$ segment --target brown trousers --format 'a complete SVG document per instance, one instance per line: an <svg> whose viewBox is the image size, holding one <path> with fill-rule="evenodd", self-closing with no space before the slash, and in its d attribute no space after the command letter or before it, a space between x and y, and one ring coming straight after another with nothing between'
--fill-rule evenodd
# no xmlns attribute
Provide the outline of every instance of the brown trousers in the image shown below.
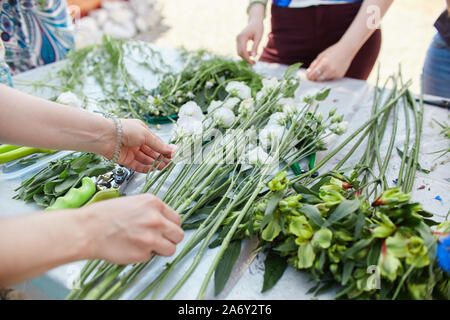
<svg viewBox="0 0 450 320"><path fill-rule="evenodd" d="M362 3L354 3L334 5L324 5L301 8L288 8L272 5L271 12L271 19L272 29L269 35L269 40L264 50L260 60L266 62L286 64L288 65L299 62L303 62L303 67L308 67L319 53L339 41L354 19ZM361 48L354 58L345 76L363 80L367 79L377 59L381 45L381 32L378 28Z"/></svg>

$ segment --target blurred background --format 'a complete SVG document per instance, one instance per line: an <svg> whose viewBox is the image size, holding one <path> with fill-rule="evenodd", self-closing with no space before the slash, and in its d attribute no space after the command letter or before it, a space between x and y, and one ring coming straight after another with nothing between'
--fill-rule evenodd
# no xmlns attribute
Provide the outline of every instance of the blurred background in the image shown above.
<svg viewBox="0 0 450 320"><path fill-rule="evenodd" d="M83 18L79 19L76 27L79 33L77 37L77 47L81 47L93 41L103 33L125 38L133 38L151 42L159 46L174 48L183 47L190 50L205 49L214 53L237 58L235 36L246 26L247 20L246 8L248 4L248 0L147 0L111 1L91 0L68 0L68 3L80 7L81 11L74 10L73 14ZM382 79L396 71L400 62L405 79L413 79L412 91L419 93L420 77L427 49L436 31L433 24L445 7L445 0L395 0L382 22L382 46L379 58ZM265 23L265 33L262 44L266 43L270 25L270 11L268 8ZM367 81L374 84L376 79L376 67Z"/></svg>

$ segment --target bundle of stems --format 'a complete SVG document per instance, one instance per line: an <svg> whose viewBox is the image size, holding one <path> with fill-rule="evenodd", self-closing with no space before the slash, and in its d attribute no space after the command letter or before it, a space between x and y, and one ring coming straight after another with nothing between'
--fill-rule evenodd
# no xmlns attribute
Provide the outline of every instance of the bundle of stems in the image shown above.
<svg viewBox="0 0 450 320"><path fill-rule="evenodd" d="M227 141L201 140L204 149L210 147L209 152L203 160L197 153L191 163L176 165L182 167L162 199L182 215L182 222L185 227L191 218L203 210L207 214L179 253L153 281L135 297L142 300L152 292L152 298L156 298L167 279L186 256L200 245L190 267L163 298L170 299L175 295L198 266L206 249L214 241L221 246L206 275L196 298L204 298L209 282L231 241L242 236L237 234L245 221L251 220L254 202L268 196L266 185L273 173L273 158L266 159L266 163L248 168L240 163L217 163L217 156L229 152L228 145L233 141L238 141L232 153L235 157L240 151L246 148L242 131L234 130ZM387 97L382 97L388 90L375 88L374 101L370 118L350 135L311 170L290 180L290 184L300 183L307 185L324 176L312 178L313 173L323 166L359 135L363 133L333 170L338 171L367 138L367 143L365 151L355 171L358 176L363 176L364 191L368 197L376 193L379 185L383 191L388 187L385 176L394 145L398 122L398 106L402 100L407 126L407 133L399 178L402 187L406 191L411 190L417 165L423 109L417 107L408 90L409 82L403 84L400 73L400 89L395 85ZM81 273L81 288L72 291L68 299L117 299L133 284L139 274L154 261L155 257L150 261L129 266L120 266L98 261L89 261ZM320 129L311 130L318 108L317 101L311 100L292 120L274 153L284 160L284 169L296 162L312 154L321 148L324 138L329 135L330 115ZM247 129L253 126L262 127L278 102L282 91L282 84L258 105L258 111L248 119L236 125L231 129ZM169 165L159 172L150 170L142 193L150 191L157 194L174 171L175 165ZM387 152L382 162L380 154L380 146L391 112L394 116L392 134ZM413 110L416 128L415 145L408 151L410 135L409 109ZM374 174L373 166L376 161L379 173L375 180L369 180ZM196 142L192 139L189 143L185 143L181 149L191 149ZM163 159L156 160L154 166L158 167ZM214 239L219 230L225 230L220 236ZM391 77L394 84L398 83L397 77ZM293 153L293 140L298 148ZM374 187L369 191L370 184Z"/></svg>
<svg viewBox="0 0 450 320"><path fill-rule="evenodd" d="M279 159L294 159L298 161L310 155L323 146L323 140L330 134L329 130L333 125L330 114L324 122L315 120L319 102L313 99L301 106L298 112L292 115L281 138L271 149L270 156L258 163L251 166L241 162L248 138L245 131L253 127L260 128L266 124L271 113L277 110L277 104L287 91L292 92L292 86L299 86L290 70L283 81L263 98L257 101L256 112L249 117L236 122L226 134L224 139L209 139L209 129L200 139L202 151L209 150L205 156L203 152L194 154L194 158L186 164L180 163L166 166L163 170L156 172L150 170L142 192L158 193L174 171L175 166L182 167L161 199L181 214L183 224L189 223L189 218L201 210L210 207L210 212L176 257L137 298L141 299L154 289L153 298L157 295L165 280L183 258L201 243L191 267L177 283L165 298L171 298L184 283L197 266L206 249L221 226L230 223L230 231L221 243L221 247L209 270L198 296L203 296L210 279L241 221L251 213L252 204L264 188L267 180ZM138 274L147 266L149 262L134 265L125 273L126 266L118 266L90 261L82 272L81 288L72 291L68 298L104 299L117 298L132 284ZM179 155L199 141L189 137L182 145ZM155 162L155 168L163 161L162 157ZM226 155L225 162L222 155Z"/></svg>

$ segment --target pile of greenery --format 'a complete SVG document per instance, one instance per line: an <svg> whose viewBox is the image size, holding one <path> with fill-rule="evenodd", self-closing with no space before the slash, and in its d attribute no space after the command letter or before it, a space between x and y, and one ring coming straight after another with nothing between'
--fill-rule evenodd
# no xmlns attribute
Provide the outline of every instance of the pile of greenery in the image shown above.
<svg viewBox="0 0 450 320"><path fill-rule="evenodd" d="M105 173L113 169L114 165L105 162L101 156L95 154L85 153L80 154L71 154L63 158L51 162L45 167L30 178L26 180L16 189L17 193L13 199L20 199L27 202L34 202L43 207L51 206L58 197L62 196L73 187L78 187L81 183L82 177L95 177Z"/></svg>

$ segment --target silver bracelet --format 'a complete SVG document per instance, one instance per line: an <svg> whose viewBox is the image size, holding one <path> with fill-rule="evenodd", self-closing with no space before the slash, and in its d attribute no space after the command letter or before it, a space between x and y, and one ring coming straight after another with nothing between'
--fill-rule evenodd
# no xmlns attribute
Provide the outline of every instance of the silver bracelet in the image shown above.
<svg viewBox="0 0 450 320"><path fill-rule="evenodd" d="M116 132L116 140L114 150L113 158L109 161L114 164L118 161L120 155L121 143L122 145L123 132L121 122L118 118L110 114L105 114L105 117L113 120Z"/></svg>

